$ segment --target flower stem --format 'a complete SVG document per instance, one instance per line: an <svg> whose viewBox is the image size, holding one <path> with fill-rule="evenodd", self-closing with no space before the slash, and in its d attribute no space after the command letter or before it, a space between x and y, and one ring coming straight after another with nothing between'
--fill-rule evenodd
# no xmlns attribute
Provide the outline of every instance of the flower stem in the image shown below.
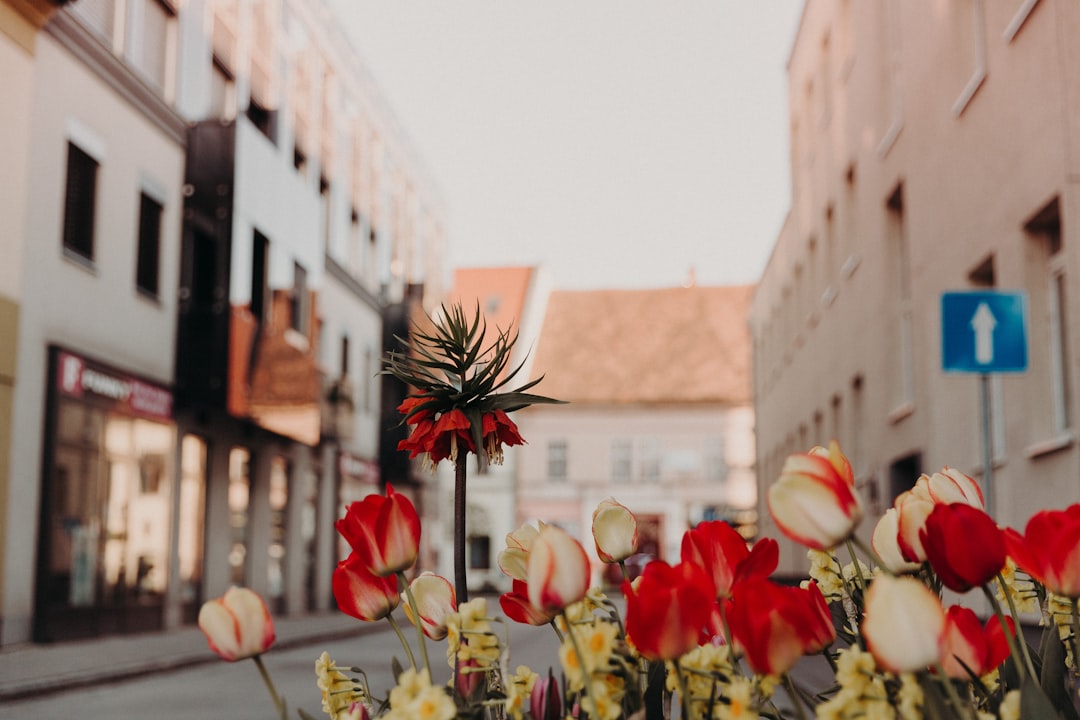
<svg viewBox="0 0 1080 720"><path fill-rule="evenodd" d="M852 560L854 574L857 579L857 584L865 599L867 589L866 581L862 573L862 569L855 550L855 544L852 536L848 538L845 542Z"/></svg>
<svg viewBox="0 0 1080 720"><path fill-rule="evenodd" d="M455 462L454 530L454 560L456 600L459 605L468 601L468 592L466 576L466 496L467 452L459 452Z"/></svg>
<svg viewBox="0 0 1080 720"><path fill-rule="evenodd" d="M399 583L405 592L407 601L412 612L413 622L416 632L424 666L428 673L429 677L431 676L431 669L423 630L419 612L412 589L403 572L398 572L397 575Z"/></svg>
<svg viewBox="0 0 1080 720"><path fill-rule="evenodd" d="M1070 637L1072 646L1074 667L1076 666L1080 657L1080 637L1077 636L1080 631L1080 609L1078 609L1078 598L1070 598L1071 618L1071 626L1072 632Z"/></svg>
<svg viewBox="0 0 1080 720"><path fill-rule="evenodd" d="M677 658L672 663L678 684L681 698L681 706L682 712L681 716L684 718L690 718L691 700L689 696L689 691L688 684L684 675L680 670Z"/></svg>
<svg viewBox="0 0 1080 720"><path fill-rule="evenodd" d="M944 685L948 700L955 710L958 716L966 715L974 720L978 720L976 712L971 706L962 701L951 678L945 674L943 667L939 661L935 666L937 679Z"/></svg>
<svg viewBox="0 0 1080 720"><path fill-rule="evenodd" d="M1004 579L1000 571L997 575L997 580L1008 605L1016 629L1018 634L1017 639L1020 648L1030 672L1033 678L1039 678L1034 669L1034 665L1030 655L1026 641L1022 638L1022 625L1015 604Z"/></svg>
<svg viewBox="0 0 1080 720"><path fill-rule="evenodd" d="M1011 655L1021 683L1028 674L1034 679L1038 677L1034 670L1031 660L1026 651L1025 644L1016 633L1009 633L1007 624L1001 607L987 583L981 587L991 606L997 619L1006 635L1009 645Z"/></svg>
<svg viewBox="0 0 1080 720"><path fill-rule="evenodd" d="M256 655L252 657L266 685L279 716L281 720L286 720L287 715L285 701L277 692L274 684L262 660L261 655Z"/></svg>
<svg viewBox="0 0 1080 720"><path fill-rule="evenodd" d="M549 624L557 635L560 645L564 641L564 637L562 633L553 619Z"/></svg>
<svg viewBox="0 0 1080 720"><path fill-rule="evenodd" d="M871 560L881 571L890 575L894 575L888 568L872 546L865 543L857 535L852 535L850 541L859 549L868 556Z"/></svg>
<svg viewBox="0 0 1080 720"><path fill-rule="evenodd" d="M387 615L387 619L397 635L404 649L412 668L416 670L417 666L412 652L400 627L392 615Z"/></svg>

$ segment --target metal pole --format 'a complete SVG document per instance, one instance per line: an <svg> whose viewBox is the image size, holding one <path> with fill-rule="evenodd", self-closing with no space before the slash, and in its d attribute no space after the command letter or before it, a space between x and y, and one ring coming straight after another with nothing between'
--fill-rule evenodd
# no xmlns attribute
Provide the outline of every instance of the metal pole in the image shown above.
<svg viewBox="0 0 1080 720"><path fill-rule="evenodd" d="M990 374L983 372L980 376L981 392L981 405L983 445L983 487L986 512L994 518L994 507L993 500L994 494L991 413Z"/></svg>

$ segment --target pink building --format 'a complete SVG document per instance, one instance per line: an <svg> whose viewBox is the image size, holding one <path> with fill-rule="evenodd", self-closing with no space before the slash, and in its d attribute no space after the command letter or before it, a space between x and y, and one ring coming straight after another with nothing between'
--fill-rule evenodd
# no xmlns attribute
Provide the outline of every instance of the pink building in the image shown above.
<svg viewBox="0 0 1080 720"><path fill-rule="evenodd" d="M559 524L583 540L589 540L592 513L599 501L612 496L638 514L641 553L670 560L677 557L682 532L703 519L726 518L754 535L756 494L749 335L746 320L752 286L552 292L533 363L533 376L545 375L535 391L569 404L532 406L517 415L526 444L518 455L517 492L517 524L538 520Z"/></svg>

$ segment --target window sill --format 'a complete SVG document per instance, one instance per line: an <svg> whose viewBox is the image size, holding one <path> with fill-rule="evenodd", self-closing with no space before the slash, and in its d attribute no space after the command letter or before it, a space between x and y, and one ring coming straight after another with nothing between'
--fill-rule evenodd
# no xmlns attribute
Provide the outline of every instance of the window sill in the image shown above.
<svg viewBox="0 0 1080 720"><path fill-rule="evenodd" d="M905 401L896 407L887 414L887 418L890 424L897 424L914 413L915 409L914 403L910 401Z"/></svg>
<svg viewBox="0 0 1080 720"><path fill-rule="evenodd" d="M1071 447L1075 441L1075 437L1072 432L1066 431L1050 439L1034 443L1027 446L1024 450L1025 456L1029 459L1036 459L1050 455Z"/></svg>
<svg viewBox="0 0 1080 720"><path fill-rule="evenodd" d="M139 298L144 301L160 307L162 303L159 294L137 286L136 289L136 293Z"/></svg>
<svg viewBox="0 0 1080 720"><path fill-rule="evenodd" d="M96 265L93 260L67 247L62 248L64 259L86 271L96 276L98 273Z"/></svg>

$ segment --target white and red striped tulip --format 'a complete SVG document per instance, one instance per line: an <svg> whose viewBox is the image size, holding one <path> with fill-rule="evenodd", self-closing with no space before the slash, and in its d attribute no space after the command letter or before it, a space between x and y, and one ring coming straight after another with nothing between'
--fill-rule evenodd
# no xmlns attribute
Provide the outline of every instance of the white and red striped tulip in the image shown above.
<svg viewBox="0 0 1080 720"><path fill-rule="evenodd" d="M918 571L922 563L908 561L904 557L898 541L899 527L899 515L896 508L889 508L879 520L874 529L871 540L872 547L885 568L894 575Z"/></svg>
<svg viewBox="0 0 1080 720"><path fill-rule="evenodd" d="M208 641L210 648L223 659L231 662L259 655L269 649L275 640L274 624L266 604L258 594L248 588L232 587L222 597L209 600L202 605L198 617L198 624Z"/></svg>
<svg viewBox="0 0 1080 720"><path fill-rule="evenodd" d="M912 577L881 575L873 580L867 594L862 632L868 648L881 668L895 673L920 671L938 663L941 659L945 628L945 611L938 597L920 581Z"/></svg>
<svg viewBox="0 0 1080 720"><path fill-rule="evenodd" d="M813 549L831 549L851 536L862 517L862 509L855 491L851 466L834 441L828 449L816 447L809 452L794 454L788 457L782 469L780 477L769 489L767 500L770 512L779 529L792 540Z"/></svg>
<svg viewBox="0 0 1080 720"><path fill-rule="evenodd" d="M411 581L410 587L418 612L414 613L406 593L400 594L407 617L415 624L417 615L419 616L421 628L425 635L434 640L442 640L448 635L447 617L457 611L456 591L448 579L426 570Z"/></svg>
<svg viewBox="0 0 1080 720"><path fill-rule="evenodd" d="M557 613L585 597L589 586L590 570L589 558L581 544L558 526L546 525L540 531L532 546L528 560L528 595L530 603L540 612Z"/></svg>

